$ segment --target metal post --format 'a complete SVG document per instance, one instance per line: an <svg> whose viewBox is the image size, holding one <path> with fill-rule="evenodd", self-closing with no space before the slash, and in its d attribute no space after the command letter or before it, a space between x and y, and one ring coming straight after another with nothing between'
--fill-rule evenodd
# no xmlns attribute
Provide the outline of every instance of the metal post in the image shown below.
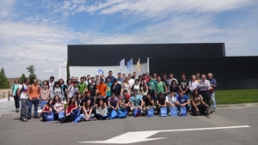
<svg viewBox="0 0 258 145"><path fill-rule="evenodd" d="M8 91L8 101L10 101L10 91Z"/></svg>
<svg viewBox="0 0 258 145"><path fill-rule="evenodd" d="M5 98L5 92L3 92L3 98Z"/></svg>

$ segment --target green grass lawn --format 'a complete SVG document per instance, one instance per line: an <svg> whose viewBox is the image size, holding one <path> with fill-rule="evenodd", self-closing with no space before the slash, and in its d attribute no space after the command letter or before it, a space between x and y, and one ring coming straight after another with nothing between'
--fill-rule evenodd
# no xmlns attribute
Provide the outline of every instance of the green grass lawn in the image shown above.
<svg viewBox="0 0 258 145"><path fill-rule="evenodd" d="M217 90L215 93L216 103L219 104L232 104L249 103L258 103L258 89L242 89L240 90Z"/></svg>

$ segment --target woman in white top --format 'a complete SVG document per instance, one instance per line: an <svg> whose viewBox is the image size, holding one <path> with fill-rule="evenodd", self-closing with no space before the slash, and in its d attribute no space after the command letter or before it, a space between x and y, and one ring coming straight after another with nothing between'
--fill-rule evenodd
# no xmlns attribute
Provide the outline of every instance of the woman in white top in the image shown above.
<svg viewBox="0 0 258 145"><path fill-rule="evenodd" d="M92 109L91 100L89 99L84 103L83 108L83 110L84 114L82 118L87 121L91 121L94 120L95 122L96 118L94 118L94 114L92 113Z"/></svg>
<svg viewBox="0 0 258 145"><path fill-rule="evenodd" d="M131 91L133 92L137 91L137 94L139 94L140 90L140 86L138 78L137 80L136 78L135 83L132 87Z"/></svg>
<svg viewBox="0 0 258 145"><path fill-rule="evenodd" d="M148 87L145 81L143 79L140 84L140 92L143 97L143 100L147 95L148 91Z"/></svg>
<svg viewBox="0 0 258 145"><path fill-rule="evenodd" d="M127 90L128 94L131 94L131 89L130 85L128 81L130 80L126 77L124 82L122 86L122 92L125 90Z"/></svg>
<svg viewBox="0 0 258 145"><path fill-rule="evenodd" d="M53 88L53 90L51 96L52 100L57 94L59 96L62 101L64 98L64 94L62 88L61 89L60 85L58 81L56 82L55 83L55 84Z"/></svg>
<svg viewBox="0 0 258 145"><path fill-rule="evenodd" d="M64 110L64 105L61 101L60 97L57 95L54 97L54 103L55 101L54 106L55 114L59 114L60 112Z"/></svg>

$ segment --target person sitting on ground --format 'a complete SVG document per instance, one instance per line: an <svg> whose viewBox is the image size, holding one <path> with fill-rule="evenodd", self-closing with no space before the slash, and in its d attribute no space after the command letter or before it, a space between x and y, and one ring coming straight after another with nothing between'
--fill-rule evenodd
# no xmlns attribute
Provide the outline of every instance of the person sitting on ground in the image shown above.
<svg viewBox="0 0 258 145"><path fill-rule="evenodd" d="M119 104L119 108L128 109L129 109L130 105L131 107L130 102L130 95L127 90L124 90L123 92L123 96L122 94L119 98L118 96Z"/></svg>
<svg viewBox="0 0 258 145"><path fill-rule="evenodd" d="M151 93L147 93L147 95L143 100L144 103L143 108L144 111L147 111L151 108L155 109L156 108L154 104L154 100L152 96L151 97Z"/></svg>
<svg viewBox="0 0 258 145"><path fill-rule="evenodd" d="M159 115L160 112L160 108L166 108L166 99L162 93L159 93L158 97L159 96L156 102L157 104L157 112Z"/></svg>
<svg viewBox="0 0 258 145"><path fill-rule="evenodd" d="M73 97L71 98L70 99L70 100L67 106L67 108L65 114L67 115L72 114L72 112L78 108L76 101L76 99L77 98Z"/></svg>
<svg viewBox="0 0 258 145"><path fill-rule="evenodd" d="M61 101L60 97L57 95L54 97L54 108L53 106L55 113L55 117L53 118L57 119L58 118L58 114L62 111L64 110L64 105Z"/></svg>
<svg viewBox="0 0 258 145"><path fill-rule="evenodd" d="M133 111L135 111L133 110L137 108L141 110L142 110L143 103L142 96L141 96L137 94L138 92L139 91L135 90L134 94L130 99L131 106L130 110Z"/></svg>
<svg viewBox="0 0 258 145"><path fill-rule="evenodd" d="M187 113L189 111L190 105L189 107L190 101L186 95L184 95L182 91L179 91L179 96L177 98L176 105L178 109L179 112L181 107L186 107Z"/></svg>
<svg viewBox="0 0 258 145"><path fill-rule="evenodd" d="M174 92L170 92L170 93L167 97L166 95L166 99L167 109L169 113L170 111L169 115L171 113L170 110L171 107L176 107L177 96L176 95Z"/></svg>
<svg viewBox="0 0 258 145"><path fill-rule="evenodd" d="M100 99L98 105L97 103L96 112L96 116L98 120L104 120L108 119L108 112L107 107L103 100L104 99Z"/></svg>
<svg viewBox="0 0 258 145"><path fill-rule="evenodd" d="M81 114L83 111L83 109L82 108L85 101L83 98L81 93L78 93L76 98L76 102L79 110L80 110Z"/></svg>
<svg viewBox="0 0 258 145"><path fill-rule="evenodd" d="M47 103L48 104L45 104L42 110L41 115L43 117L43 121L46 121L48 115L51 114L52 114L52 112L53 100L51 99L49 99Z"/></svg>
<svg viewBox="0 0 258 145"><path fill-rule="evenodd" d="M89 99L84 103L83 107L83 111L84 115L81 117L86 121L90 121L94 120L95 122L96 118L93 117L95 116L93 112L92 114L93 106L91 104L91 100Z"/></svg>
<svg viewBox="0 0 258 145"><path fill-rule="evenodd" d="M192 107L193 105L192 110L192 114L193 116L197 116L198 114L199 113L206 116L209 116L209 112L208 110L209 106L203 101L203 97L200 95L198 90L196 88L193 92L193 96L191 97Z"/></svg>
<svg viewBox="0 0 258 145"><path fill-rule="evenodd" d="M117 112L119 104L118 98L115 96L115 93L112 93L112 96L108 98L108 110L110 114L112 110L116 110Z"/></svg>

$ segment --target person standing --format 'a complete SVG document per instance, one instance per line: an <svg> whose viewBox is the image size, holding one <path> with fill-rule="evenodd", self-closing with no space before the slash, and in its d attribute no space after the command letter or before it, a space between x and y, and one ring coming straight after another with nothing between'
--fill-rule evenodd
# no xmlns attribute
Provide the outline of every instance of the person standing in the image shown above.
<svg viewBox="0 0 258 145"><path fill-rule="evenodd" d="M130 73L128 75L129 82L128 80L130 87L132 87L134 85L135 81L132 77Z"/></svg>
<svg viewBox="0 0 258 145"><path fill-rule="evenodd" d="M193 92L197 87L199 83L200 82L196 81L196 76L194 75L192 75L192 78L189 82L189 87L191 97L193 94Z"/></svg>
<svg viewBox="0 0 258 145"><path fill-rule="evenodd" d="M201 78L200 77L200 73L198 71L196 74L196 81L199 82L200 82Z"/></svg>
<svg viewBox="0 0 258 145"><path fill-rule="evenodd" d="M209 93L210 89L210 80L209 82L206 78L206 75L204 74L202 74L202 78L199 83L197 88L199 89L200 93L202 96L204 100L207 105L211 106L210 99L210 91Z"/></svg>
<svg viewBox="0 0 258 145"><path fill-rule="evenodd" d="M153 97L155 103L157 99L156 94L157 83L156 80L153 79L151 75L149 77L149 82L147 82L149 94L150 92L152 97Z"/></svg>
<svg viewBox="0 0 258 145"><path fill-rule="evenodd" d="M107 85L107 91L106 91L106 101L108 101L108 98L111 97L111 94L112 94L112 83L110 82L111 81L110 78L105 79L107 80L106 85ZM106 102L107 103L107 102Z"/></svg>
<svg viewBox="0 0 258 145"><path fill-rule="evenodd" d="M54 79L56 79L52 76L51 75L49 82L50 95L51 93L52 95L54 85L55 85Z"/></svg>
<svg viewBox="0 0 258 145"><path fill-rule="evenodd" d="M104 79L102 78L100 78L100 82L97 86L97 91L95 92L100 93L101 96L105 99L104 101L106 104L107 89L108 91L107 86L104 82Z"/></svg>
<svg viewBox="0 0 258 145"><path fill-rule="evenodd" d="M88 90L89 92L87 93L90 93L90 99L93 100L94 100L94 97L96 97L96 89L97 85L94 80L94 77L91 78L91 82L92 83L88 84ZM92 104L94 104L94 101L91 101Z"/></svg>
<svg viewBox="0 0 258 145"><path fill-rule="evenodd" d="M213 78L213 74L211 73L208 74L208 79L210 82L210 93L212 104L212 108L214 112L216 110L216 106L215 93L215 89L217 86L217 84L216 79Z"/></svg>
<svg viewBox="0 0 258 145"><path fill-rule="evenodd" d="M131 95L132 94L131 91L131 87L129 83L129 78L126 77L124 83L122 85L122 91L127 90L127 92Z"/></svg>
<svg viewBox="0 0 258 145"><path fill-rule="evenodd" d="M59 81L56 81L52 91L51 98L51 99L55 99L54 98L57 94L59 96L61 100L64 100L65 99L64 94L64 92L60 85Z"/></svg>
<svg viewBox="0 0 258 145"><path fill-rule="evenodd" d="M106 82L107 84L107 80L110 79L110 81L113 85L114 83L115 77L113 76L113 72L110 70L108 74L108 77L106 77Z"/></svg>
<svg viewBox="0 0 258 145"><path fill-rule="evenodd" d="M137 80L137 76L136 72L133 72L133 76L131 78L135 80L136 78Z"/></svg>
<svg viewBox="0 0 258 145"><path fill-rule="evenodd" d="M79 91L77 86L78 84L78 82L74 82L73 85L69 86L68 91L68 98L71 99L71 98L76 96L77 93L78 95Z"/></svg>
<svg viewBox="0 0 258 145"><path fill-rule="evenodd" d="M48 101L50 96L49 84L48 81L44 80L46 81L43 81L42 85L43 83L43 86L41 90L41 94L40 92L41 96L40 94L41 98L41 102L42 106L41 104L41 110L44 106L44 103L45 105Z"/></svg>
<svg viewBox="0 0 258 145"><path fill-rule="evenodd" d="M118 73L118 77L117 80L119 84L122 84L124 80L123 79L121 73Z"/></svg>
<svg viewBox="0 0 258 145"><path fill-rule="evenodd" d="M28 104L29 102L28 107L28 118L26 119L31 119L32 105L34 105L34 118L38 118L38 109L39 99L41 88L38 84L38 80L36 79L34 79L33 82L33 84L29 86L29 97Z"/></svg>
<svg viewBox="0 0 258 145"><path fill-rule="evenodd" d="M122 91L122 86L121 85L116 78L114 81L114 84L112 86L112 93L115 93L115 96L119 97L121 95L122 97L122 93L121 89Z"/></svg>
<svg viewBox="0 0 258 145"><path fill-rule="evenodd" d="M20 104L19 103L19 99L17 95L17 93L19 86L20 83L18 79L17 78L14 82L14 85L13 83L11 93L14 98L15 106L17 114L19 111Z"/></svg>
<svg viewBox="0 0 258 145"><path fill-rule="evenodd" d="M162 93L163 94L167 93L167 87L163 81L162 83L160 76L158 76L157 81L157 87L156 91L157 89L156 93L158 94Z"/></svg>
<svg viewBox="0 0 258 145"><path fill-rule="evenodd" d="M20 98L21 103L21 107L20 120L24 122L27 122L27 113L28 109L27 111L28 105L28 97L29 93L28 89L29 83L30 80L27 78L25 78L23 84L19 86L19 88L17 93L19 100Z"/></svg>
<svg viewBox="0 0 258 145"><path fill-rule="evenodd" d="M87 91L88 91L88 87L87 86L84 82L84 80L85 82L84 77L81 77L80 79L80 83L78 85L79 92L81 93L83 97L85 96ZM89 82L88 85L90 84Z"/></svg>
<svg viewBox="0 0 258 145"><path fill-rule="evenodd" d="M178 83L177 79L173 77L173 73L171 73L170 72L169 77L167 80L167 84L169 89L172 82L173 81L177 82L175 83L178 84ZM170 92L170 88L168 91Z"/></svg>
<svg viewBox="0 0 258 145"><path fill-rule="evenodd" d="M188 90L189 84L187 83L189 83L187 79L186 81L186 77L184 73L182 73L180 82L179 83L179 88L182 93L183 91L183 94L188 96Z"/></svg>

